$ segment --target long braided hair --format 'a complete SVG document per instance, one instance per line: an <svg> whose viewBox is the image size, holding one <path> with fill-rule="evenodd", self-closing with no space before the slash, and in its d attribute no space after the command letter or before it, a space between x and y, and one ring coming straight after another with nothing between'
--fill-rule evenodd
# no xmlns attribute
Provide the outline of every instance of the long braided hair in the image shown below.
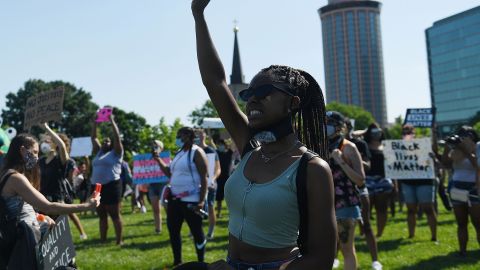
<svg viewBox="0 0 480 270"><path fill-rule="evenodd" d="M300 99L300 108L292 113L292 119L293 127L300 141L309 149L319 154L322 159L328 160L328 144L326 132L326 113L324 97L321 88L313 77L308 73L302 70L295 69L287 66L277 65L273 65L261 70L260 73L270 76L274 81L289 84L290 88L294 90L296 94Z"/></svg>

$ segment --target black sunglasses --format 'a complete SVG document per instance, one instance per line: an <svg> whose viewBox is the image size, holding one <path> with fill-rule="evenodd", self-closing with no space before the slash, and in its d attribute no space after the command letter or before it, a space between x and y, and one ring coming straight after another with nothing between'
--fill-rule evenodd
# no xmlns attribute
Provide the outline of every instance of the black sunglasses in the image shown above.
<svg viewBox="0 0 480 270"><path fill-rule="evenodd" d="M250 87L239 92L239 96L242 101L246 102L253 96L254 96L259 99L262 99L272 94L273 91L280 91L290 96L295 96L292 92L294 91L287 85L285 84L273 83L271 84L267 84L259 86L254 88Z"/></svg>

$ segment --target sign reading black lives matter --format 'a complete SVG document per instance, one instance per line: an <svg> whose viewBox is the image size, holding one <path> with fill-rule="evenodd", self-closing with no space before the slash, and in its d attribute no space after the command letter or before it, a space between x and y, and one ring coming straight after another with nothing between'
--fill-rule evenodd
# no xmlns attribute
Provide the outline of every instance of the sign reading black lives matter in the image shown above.
<svg viewBox="0 0 480 270"><path fill-rule="evenodd" d="M415 139L407 141L405 140L386 140L383 142L384 146L384 154L385 174L387 178L398 179L431 179L435 178L434 162L429 153L431 153L431 140L428 138L424 138L420 139Z"/></svg>
<svg viewBox="0 0 480 270"><path fill-rule="evenodd" d="M76 255L72 239L67 216L61 216L55 221L56 225L43 236L41 242L37 244L36 249L38 266L42 270L52 270L58 267L68 265Z"/></svg>
<svg viewBox="0 0 480 270"><path fill-rule="evenodd" d="M404 124L409 124L415 127L432 127L434 122L435 109L433 108L420 108L418 109L407 109L406 115L405 119Z"/></svg>
<svg viewBox="0 0 480 270"><path fill-rule="evenodd" d="M24 126L24 130L30 130L32 126L42 123L50 121L60 121L62 118L63 105L64 97L64 88L58 88L43 92L38 94L28 99L26 104L25 111Z"/></svg>

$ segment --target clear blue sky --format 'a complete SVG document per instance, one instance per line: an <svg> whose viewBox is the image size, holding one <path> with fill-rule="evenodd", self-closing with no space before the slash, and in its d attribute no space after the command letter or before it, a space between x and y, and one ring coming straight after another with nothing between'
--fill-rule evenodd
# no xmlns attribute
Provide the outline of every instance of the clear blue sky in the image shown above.
<svg viewBox="0 0 480 270"><path fill-rule="evenodd" d="M90 0L74 1L47 0L42 1L0 1L0 108L4 107L6 93L17 91L27 79L61 80L67 81L92 93L93 101L100 105L111 104L128 111L133 111L145 117L150 124L156 124L163 115L169 124L177 117L188 125L187 116L193 109L202 105L208 97L201 83L196 60L194 32L194 24L190 11L190 0L159 1L155 0L134 1L116 0L94 1ZM314 75L323 89L324 79L321 27L317 9L325 5L328 0L303 0L299 1L275 0L212 0L206 14L214 40L229 77L231 70L233 43L233 20L238 19L240 28L239 39L243 70L248 82L261 68L273 64L285 64L304 69ZM381 17L388 116L389 122L399 115L404 115L407 107L430 107L428 73L424 31L435 21L479 5L478 0L388 0L383 2Z"/></svg>

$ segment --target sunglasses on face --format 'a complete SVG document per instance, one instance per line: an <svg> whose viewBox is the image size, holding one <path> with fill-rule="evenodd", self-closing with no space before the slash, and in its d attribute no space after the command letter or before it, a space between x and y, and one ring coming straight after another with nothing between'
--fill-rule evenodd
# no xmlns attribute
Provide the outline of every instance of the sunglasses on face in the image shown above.
<svg viewBox="0 0 480 270"><path fill-rule="evenodd" d="M275 91L280 91L290 96L295 96L292 92L294 91L287 86L289 85L283 84L265 84L267 85L262 85L254 88L250 87L246 89L239 92L239 97L240 97L242 101L247 102L250 98L254 96L258 99L262 99L270 95Z"/></svg>

